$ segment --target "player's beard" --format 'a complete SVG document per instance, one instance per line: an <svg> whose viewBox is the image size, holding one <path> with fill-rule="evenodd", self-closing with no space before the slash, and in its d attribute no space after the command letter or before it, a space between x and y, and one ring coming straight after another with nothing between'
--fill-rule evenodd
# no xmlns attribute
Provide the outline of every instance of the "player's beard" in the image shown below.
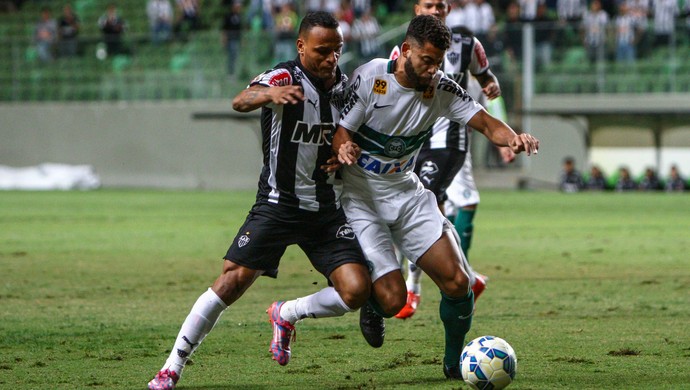
<svg viewBox="0 0 690 390"><path fill-rule="evenodd" d="M411 61L405 61L404 67L405 73L409 81L414 85L414 89L421 92L425 91L429 86L431 82L431 78L428 79L428 81L420 77L415 71Z"/></svg>

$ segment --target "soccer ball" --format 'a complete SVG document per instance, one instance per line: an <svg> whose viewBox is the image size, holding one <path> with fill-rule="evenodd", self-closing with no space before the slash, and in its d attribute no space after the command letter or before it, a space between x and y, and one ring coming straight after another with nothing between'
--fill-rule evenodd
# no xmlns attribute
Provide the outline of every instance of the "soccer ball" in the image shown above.
<svg viewBox="0 0 690 390"><path fill-rule="evenodd" d="M505 388L512 382L515 376L517 368L517 358L513 349L506 341L498 337L492 336L482 336L473 340L466 345L461 355L461 371L463 380L474 389L485 390L496 390Z"/></svg>

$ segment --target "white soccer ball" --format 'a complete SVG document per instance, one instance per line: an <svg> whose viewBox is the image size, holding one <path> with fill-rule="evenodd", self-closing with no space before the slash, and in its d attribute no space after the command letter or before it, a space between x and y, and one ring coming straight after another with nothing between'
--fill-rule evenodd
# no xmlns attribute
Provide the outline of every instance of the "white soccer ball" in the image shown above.
<svg viewBox="0 0 690 390"><path fill-rule="evenodd" d="M483 336L470 341L465 347L461 355L461 372L464 381L474 389L485 390L496 390L505 388L512 382L516 374L517 366L517 358L515 352L508 342L498 337L492 336Z"/></svg>

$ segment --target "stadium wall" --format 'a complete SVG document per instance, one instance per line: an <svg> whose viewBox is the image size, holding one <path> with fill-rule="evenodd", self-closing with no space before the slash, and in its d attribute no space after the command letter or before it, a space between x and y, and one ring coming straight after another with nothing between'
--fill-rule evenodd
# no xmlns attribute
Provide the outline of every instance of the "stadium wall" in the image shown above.
<svg viewBox="0 0 690 390"><path fill-rule="evenodd" d="M96 103L44 103L0 104L0 165L19 167L37 165L45 162L92 165L101 178L104 187L130 187L204 189L255 189L261 164L260 128L257 113L240 114L233 111L228 100L195 101ZM590 149L586 143L587 121L577 116L542 115L532 118L531 132L541 139L542 149L535 158L521 157L519 169L482 170L479 163L475 175L480 188L514 188L521 185L544 188L556 188L563 156L575 156L579 169L586 171L590 160L609 168L626 163L636 174L651 161L640 159L640 141L626 146L632 132L625 129L611 130L618 145L612 146L611 137L594 137ZM681 156L690 156L688 146L681 142L664 142L667 149L662 156L674 156L673 162L680 164L682 173L686 171L685 162L676 160ZM674 138L689 139L690 129L670 132ZM664 157L663 169L672 161ZM487 142L477 134L475 142ZM644 149L649 155L652 145L648 144ZM628 136L619 134L624 130Z"/></svg>

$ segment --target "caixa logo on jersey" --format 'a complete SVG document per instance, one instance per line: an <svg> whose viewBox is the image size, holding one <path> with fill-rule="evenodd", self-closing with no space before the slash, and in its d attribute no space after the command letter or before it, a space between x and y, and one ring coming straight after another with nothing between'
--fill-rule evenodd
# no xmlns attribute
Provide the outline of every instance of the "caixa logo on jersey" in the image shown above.
<svg viewBox="0 0 690 390"><path fill-rule="evenodd" d="M351 240L355 239L355 235L354 231L349 225L345 224L340 227L339 228L336 234L336 238L342 238Z"/></svg>
<svg viewBox="0 0 690 390"><path fill-rule="evenodd" d="M334 123L327 123L311 124L297 120L293 133L291 141L296 143L322 145L325 143L330 145L332 141L333 133L335 129Z"/></svg>

